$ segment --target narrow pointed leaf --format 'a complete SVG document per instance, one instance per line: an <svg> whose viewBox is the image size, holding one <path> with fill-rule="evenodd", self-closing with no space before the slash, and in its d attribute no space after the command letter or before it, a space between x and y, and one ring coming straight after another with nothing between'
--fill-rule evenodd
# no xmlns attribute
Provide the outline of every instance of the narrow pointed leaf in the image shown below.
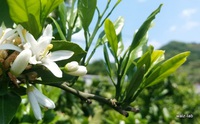
<svg viewBox="0 0 200 124"><path fill-rule="evenodd" d="M106 19L104 28L106 36L107 37L110 48L116 58L117 55L118 45L118 40L115 30L113 23L108 19Z"/></svg>
<svg viewBox="0 0 200 124"><path fill-rule="evenodd" d="M59 5L58 10L61 24L61 26L63 34L66 34L66 28L67 14L67 9L64 1ZM64 39L63 38L63 40L64 40Z"/></svg>
<svg viewBox="0 0 200 124"><path fill-rule="evenodd" d="M116 32L116 35L119 36L120 35L124 25L124 18L122 17L120 17L116 20L115 20L113 24ZM103 43L104 43L108 41L105 35L105 31L104 30L100 33L99 38L100 40L101 38Z"/></svg>
<svg viewBox="0 0 200 124"><path fill-rule="evenodd" d="M153 70L151 74L147 77L144 83L144 85L148 87L154 85L158 83L168 76L174 72L185 62L187 57L189 56L190 52L184 52L182 53L181 53L169 59Z"/></svg>
<svg viewBox="0 0 200 124"><path fill-rule="evenodd" d="M155 11L150 14L150 15L145 21L139 29L135 35L131 45L130 51L131 51L136 47L137 47L141 40L142 38L143 40L143 36L144 38L147 32L151 26L151 22L155 19L155 16L159 13L162 6L162 3Z"/></svg>

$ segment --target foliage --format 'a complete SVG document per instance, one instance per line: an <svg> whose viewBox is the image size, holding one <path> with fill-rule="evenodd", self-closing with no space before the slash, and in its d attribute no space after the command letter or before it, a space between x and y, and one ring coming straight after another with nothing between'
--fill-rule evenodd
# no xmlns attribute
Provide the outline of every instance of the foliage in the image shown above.
<svg viewBox="0 0 200 124"><path fill-rule="evenodd" d="M166 58L169 58L173 56L178 53L188 50L189 51L191 51L191 53L187 60L184 64L179 70L179 72L184 72L188 73L188 79L193 83L199 83L200 81L199 74L198 76L199 72L199 68L198 67L200 66L199 63L199 58L200 60L199 55L200 51L199 49L200 45L196 43L186 43L178 41L173 41L169 43L160 48L161 49L166 51L166 55L165 53Z"/></svg>
<svg viewBox="0 0 200 124"><path fill-rule="evenodd" d="M89 1L87 0L70 0L66 1L60 0L31 0L27 1L21 0L7 0L10 17L15 24L14 28L7 28L3 25L1 26L0 45L1 58L0 59L0 83L1 87L0 92L0 115L2 123L81 123L108 122L106 115L102 115L103 111L112 109L127 117L129 116L129 111L134 112L139 112L132 106L141 92L149 92L152 86L157 86L162 87L161 82L177 70L186 60L190 53L189 51L182 52L168 59L163 58L165 55L163 50L154 50L153 46L147 46L148 39L147 34L152 22L161 9L162 4L154 11L150 14L138 30L134 34L132 42L128 49L124 50L122 30L124 23L124 19L120 16L114 23L108 18L121 1L119 0L114 3L109 0L105 6L105 9L101 12L96 0ZM89 84L83 76L82 81L80 76L85 75L87 71L85 66L87 66L99 46L103 46L103 51L108 78L97 77L97 80ZM84 33L85 48L76 43L71 41L73 35L82 29ZM140 115L130 114L132 121L138 117L146 117L147 111L141 111ZM90 26L93 21L96 13L97 19L92 30ZM167 108L163 108L165 119L167 122ZM114 59L114 65L110 60L109 52ZM102 26L105 28L99 34L98 33ZM150 100L152 96L147 96L147 100ZM11 107L8 103L16 103ZM141 119L146 123L150 120ZM42 119L41 111L44 113L43 120ZM45 108L41 110L39 104ZM39 90L34 89L33 86L37 87ZM55 111L49 110L55 108ZM94 39L98 35L98 39ZM51 39L55 36L55 40ZM156 104L148 102L148 104Z"/></svg>

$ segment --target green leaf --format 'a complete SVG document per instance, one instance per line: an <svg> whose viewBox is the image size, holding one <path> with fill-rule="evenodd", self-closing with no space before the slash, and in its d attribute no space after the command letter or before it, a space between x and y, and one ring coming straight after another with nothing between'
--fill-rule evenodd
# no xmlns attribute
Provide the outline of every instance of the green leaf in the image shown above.
<svg viewBox="0 0 200 124"><path fill-rule="evenodd" d="M154 69L152 71L150 75L146 78L144 82L144 86L147 87L154 85L158 83L168 76L174 72L185 62L187 57L189 56L190 52L184 52L182 53L181 53L169 59L164 62L159 66L158 66Z"/></svg>
<svg viewBox="0 0 200 124"><path fill-rule="evenodd" d="M63 50L69 50L74 52L74 55L70 58L69 59L58 62L59 63L63 63L64 65L68 62L75 61L79 62L83 57L84 55L85 57L86 52L78 45L74 43L66 41L60 40L54 40L50 43L52 43L54 47L53 47L52 51Z"/></svg>
<svg viewBox="0 0 200 124"><path fill-rule="evenodd" d="M42 27L40 21L41 4L40 0L7 0L9 7L10 16L13 21L18 24L23 24L21 25L25 28L36 37L38 37L38 36L42 30Z"/></svg>
<svg viewBox="0 0 200 124"><path fill-rule="evenodd" d="M78 13L81 20L82 24L84 30L87 31L90 24L93 18L97 2L97 0L78 0Z"/></svg>
<svg viewBox="0 0 200 124"><path fill-rule="evenodd" d="M46 18L49 14L51 12L62 2L64 1L62 0L7 0L9 7L10 16L11 18L16 24L20 24L32 34L37 39L42 31L42 28L44 24Z"/></svg>
<svg viewBox="0 0 200 124"><path fill-rule="evenodd" d="M124 18L122 17L120 17L116 20L115 20L113 24L115 29L116 33L117 36L121 35L121 32L123 28L124 24ZM105 33L104 29L100 34L99 36L99 40L100 38L103 43L104 43L108 41L105 34Z"/></svg>
<svg viewBox="0 0 200 124"><path fill-rule="evenodd" d="M67 15L67 11L66 6L64 1L59 5L58 10L61 24L61 26L63 34L66 34L66 27ZM63 40L64 40L64 39L63 38Z"/></svg>
<svg viewBox="0 0 200 124"><path fill-rule="evenodd" d="M13 26L13 22L10 17L11 16L7 16L9 15L9 10L8 5L6 0L1 0L0 3L0 23L1 25L4 21L4 24L8 27L12 27Z"/></svg>
<svg viewBox="0 0 200 124"><path fill-rule="evenodd" d="M125 92L126 94L124 102L129 105L132 101L133 103L132 99L134 95L141 83L143 79L143 77L145 73L145 68L141 66L142 67L138 68L137 69L132 75L132 77L129 83L126 88Z"/></svg>
<svg viewBox="0 0 200 124"><path fill-rule="evenodd" d="M111 62L110 62L108 53L105 43L103 48L104 52L104 57L107 67L106 65L109 75L110 73L110 77L112 72L111 70L112 70L111 66Z"/></svg>
<svg viewBox="0 0 200 124"><path fill-rule="evenodd" d="M162 61L163 59L164 61L164 51L162 50L157 50L153 51L153 53L151 55L151 64L154 65Z"/></svg>
<svg viewBox="0 0 200 124"><path fill-rule="evenodd" d="M63 2L63 0L41 0L42 11L41 12L41 23L43 24L46 18L57 6Z"/></svg>
<svg viewBox="0 0 200 124"><path fill-rule="evenodd" d="M115 57L117 57L118 44L118 40L115 30L113 23L108 19L106 19L104 28L106 36L107 37L110 48Z"/></svg>
<svg viewBox="0 0 200 124"><path fill-rule="evenodd" d="M54 23L57 29L61 39L64 40L66 40L66 38L61 29L59 25L55 19L51 17L49 17Z"/></svg>
<svg viewBox="0 0 200 124"><path fill-rule="evenodd" d="M4 95L0 96L0 123L3 124L9 124L9 123L12 119L14 116L17 110L19 105L20 105L21 101L21 100L20 96L19 96L14 93L10 92L11 93L8 93Z"/></svg>
<svg viewBox="0 0 200 124"><path fill-rule="evenodd" d="M133 40L131 44L130 51L132 51L135 47L139 46L138 45L141 41L142 38L146 36L147 32L149 29L151 25L151 23L155 18L155 16L159 13L162 6L162 3L155 11L150 14L150 15L145 21L136 33Z"/></svg>

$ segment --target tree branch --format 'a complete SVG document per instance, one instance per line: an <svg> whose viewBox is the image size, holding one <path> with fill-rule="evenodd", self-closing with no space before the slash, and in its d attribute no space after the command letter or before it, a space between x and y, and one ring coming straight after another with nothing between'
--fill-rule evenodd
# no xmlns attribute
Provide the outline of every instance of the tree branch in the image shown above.
<svg viewBox="0 0 200 124"><path fill-rule="evenodd" d="M115 99L109 99L93 94L87 93L74 89L71 87L69 87L67 82L65 82L61 84L50 84L50 85L61 88L62 89L73 94L86 102L90 104L92 101L90 100L95 100L101 103L103 103L107 105L115 110L121 114L127 117L129 116L127 115L129 115L127 111L137 112L139 110L134 109L133 107L129 106L125 109L124 109L119 105Z"/></svg>

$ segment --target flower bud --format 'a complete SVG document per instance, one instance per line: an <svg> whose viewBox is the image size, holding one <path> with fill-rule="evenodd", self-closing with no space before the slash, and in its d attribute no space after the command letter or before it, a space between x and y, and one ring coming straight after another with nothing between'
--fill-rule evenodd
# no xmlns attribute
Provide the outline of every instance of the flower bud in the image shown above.
<svg viewBox="0 0 200 124"><path fill-rule="evenodd" d="M78 70L79 64L78 66L78 62L74 61L71 62L66 64L65 67L64 67L66 72L72 72Z"/></svg>
<svg viewBox="0 0 200 124"><path fill-rule="evenodd" d="M29 49L25 49L27 50L24 50L17 56L12 65L10 70L13 75L18 76L24 71L27 66L29 62L30 56L31 58L32 53Z"/></svg>
<svg viewBox="0 0 200 124"><path fill-rule="evenodd" d="M68 72L66 73L74 76L84 76L87 72L87 70L85 66L78 66L78 69L76 71Z"/></svg>

